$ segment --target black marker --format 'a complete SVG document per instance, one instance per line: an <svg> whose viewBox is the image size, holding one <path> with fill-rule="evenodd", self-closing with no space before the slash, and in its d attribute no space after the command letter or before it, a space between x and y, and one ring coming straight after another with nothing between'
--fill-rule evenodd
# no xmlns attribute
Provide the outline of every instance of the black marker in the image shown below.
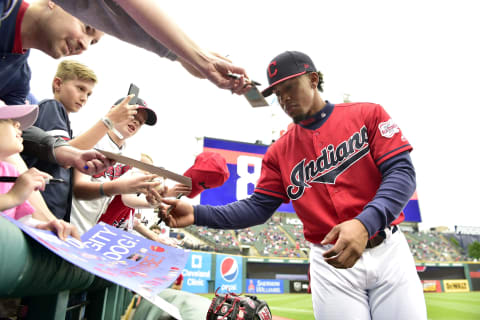
<svg viewBox="0 0 480 320"><path fill-rule="evenodd" d="M262 85L260 83L253 80L251 80L247 78L245 79L247 83L253 85L258 86ZM234 79L240 79L241 76L237 74L229 73L228 72L227 76Z"/></svg>
<svg viewBox="0 0 480 320"><path fill-rule="evenodd" d="M16 182L16 181L18 177L14 176L0 176L0 182L12 183ZM46 184L65 183L65 180L57 178L46 178L44 179Z"/></svg>

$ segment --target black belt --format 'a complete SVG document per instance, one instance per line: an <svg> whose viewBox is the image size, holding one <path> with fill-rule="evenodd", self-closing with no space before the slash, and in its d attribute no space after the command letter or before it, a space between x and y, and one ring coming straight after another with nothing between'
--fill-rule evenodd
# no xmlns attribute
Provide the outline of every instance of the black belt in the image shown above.
<svg viewBox="0 0 480 320"><path fill-rule="evenodd" d="M372 248L376 247L382 243L386 238L386 232L383 230L382 230L378 232L377 235L367 241L366 248ZM395 225L387 228L391 229L392 234L396 232L398 229L398 227L399 226Z"/></svg>

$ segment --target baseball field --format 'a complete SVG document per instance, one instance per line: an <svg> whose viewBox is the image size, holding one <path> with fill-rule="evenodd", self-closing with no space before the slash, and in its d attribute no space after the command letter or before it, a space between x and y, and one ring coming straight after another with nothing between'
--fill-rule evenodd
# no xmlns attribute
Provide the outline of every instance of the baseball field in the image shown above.
<svg viewBox="0 0 480 320"><path fill-rule="evenodd" d="M425 293L427 306L428 320L476 320L480 319L480 292L461 293ZM270 307L273 315L294 320L314 320L311 299L311 295L307 294L268 294L266 295L256 295L261 299L266 300ZM202 296L210 298L214 296L210 294Z"/></svg>

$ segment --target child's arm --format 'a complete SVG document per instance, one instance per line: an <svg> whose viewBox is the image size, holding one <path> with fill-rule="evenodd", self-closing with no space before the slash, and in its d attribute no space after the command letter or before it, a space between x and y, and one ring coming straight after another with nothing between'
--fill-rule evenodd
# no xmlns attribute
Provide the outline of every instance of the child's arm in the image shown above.
<svg viewBox="0 0 480 320"><path fill-rule="evenodd" d="M17 180L11 189L5 194L0 194L0 211L12 208L18 206L27 200L34 191L41 190L43 191L45 188L45 178L51 178L50 174L40 171L35 168L30 168L30 169L18 176Z"/></svg>
<svg viewBox="0 0 480 320"><path fill-rule="evenodd" d="M109 129L107 125L102 118L97 121L90 129L78 136L68 141L71 146L81 149L89 149L93 148L108 131ZM137 105L129 105L128 103L133 96L127 96L122 102L109 110L105 117L106 118L114 125L121 125L122 123L126 123L134 119L134 116L137 112Z"/></svg>
<svg viewBox="0 0 480 320"><path fill-rule="evenodd" d="M33 191L28 199L29 202L32 206L40 219L44 221L49 221L57 219L49 209L44 200L40 192L38 191ZM13 155L8 157L4 160L12 164L13 164L20 173L26 172L28 169L25 163L18 153Z"/></svg>
<svg viewBox="0 0 480 320"><path fill-rule="evenodd" d="M182 184L176 184L171 188L169 188L165 195L165 197L176 197L180 194L187 195L191 192L192 188L186 185Z"/></svg>
<svg viewBox="0 0 480 320"><path fill-rule="evenodd" d="M119 194L126 194L147 193L149 189L157 187L160 183L156 181L150 181L156 177L156 175L138 175L134 176L130 175L124 175L117 179L100 183L91 181L89 176L84 175L77 170L74 170L74 176L73 191L76 198L83 200L90 200L99 198L103 196L111 196Z"/></svg>
<svg viewBox="0 0 480 320"><path fill-rule="evenodd" d="M19 221L31 227L44 230L49 230L57 234L61 240L66 240L69 235L79 240L80 240L80 235L76 227L69 223L59 219L49 221L49 222L42 221L35 218L35 213L22 217Z"/></svg>
<svg viewBox="0 0 480 320"><path fill-rule="evenodd" d="M146 197L133 194L122 194L122 202L127 206L131 208L157 208L163 205L161 199L163 198L162 194L164 193L160 190L153 188L147 191Z"/></svg>
<svg viewBox="0 0 480 320"><path fill-rule="evenodd" d="M154 241L159 242L166 245L175 247L179 244L178 243L177 241L171 238L165 239L161 237L159 237L156 233L149 229L141 223L136 219L134 221L134 225L133 229L138 232L143 236L148 239Z"/></svg>

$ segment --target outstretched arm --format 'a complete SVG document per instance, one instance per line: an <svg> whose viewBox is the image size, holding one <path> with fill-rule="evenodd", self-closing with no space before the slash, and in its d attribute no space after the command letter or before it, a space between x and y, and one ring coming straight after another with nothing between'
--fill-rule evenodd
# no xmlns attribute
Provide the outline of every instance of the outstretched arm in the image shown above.
<svg viewBox="0 0 480 320"><path fill-rule="evenodd" d="M117 0L103 1L81 0L73 1L59 0L55 1L64 9L84 22L89 24L104 32L112 35L122 40L146 49L173 60L179 59L183 66L193 75L205 77L219 87L224 89L228 89L235 93L242 94L249 90L250 86L244 87L246 82L243 77L237 80L227 77L228 72L246 76L245 70L230 63L201 48L191 39L182 30L160 7L160 2L151 0Z"/></svg>
<svg viewBox="0 0 480 320"><path fill-rule="evenodd" d="M48 134L43 130L33 126L23 131L23 136L22 134L24 149L22 153L34 156L42 160L48 161L52 163L56 163L64 167L74 167L83 173L91 175L99 173L103 171L113 163L104 156L104 155L94 150L81 150L71 146L67 142L60 138L56 138ZM26 166L22 159L21 161L26 171ZM17 169L19 167L17 162Z"/></svg>
<svg viewBox="0 0 480 320"><path fill-rule="evenodd" d="M282 200L274 197L258 193L254 193L251 197L222 206L215 206L201 205L193 206L180 200L168 199L162 199L163 202L174 207L168 216L166 216L167 208L162 208L162 214L167 224L171 227L184 227L193 224L200 226L204 226L221 229L239 229L264 223L270 218L281 204Z"/></svg>

